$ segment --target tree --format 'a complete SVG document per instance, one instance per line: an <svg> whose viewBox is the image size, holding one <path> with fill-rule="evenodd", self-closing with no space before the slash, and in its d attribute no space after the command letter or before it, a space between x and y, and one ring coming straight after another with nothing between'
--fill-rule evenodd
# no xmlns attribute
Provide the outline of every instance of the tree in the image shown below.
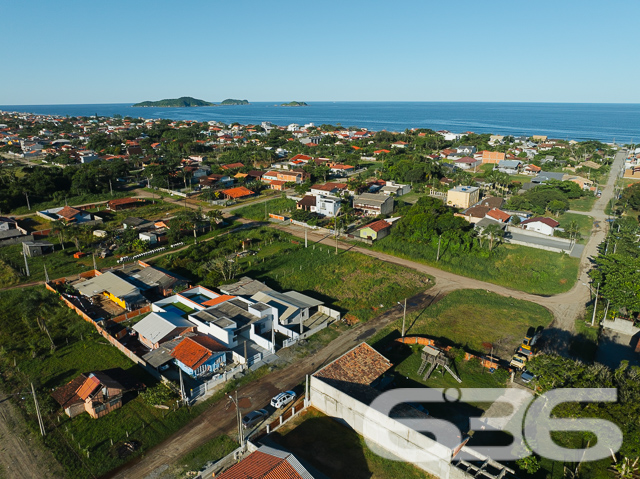
<svg viewBox="0 0 640 479"><path fill-rule="evenodd" d="M217 272L222 276L225 281L232 279L237 275L240 270L240 265L236 259L228 259L225 257L218 257L218 258L208 261L203 267L204 270Z"/></svg>
<svg viewBox="0 0 640 479"><path fill-rule="evenodd" d="M556 216L559 216L559 214L567 210L568 208L566 203L562 201L558 200L552 200L547 204L547 208L550 212Z"/></svg>
<svg viewBox="0 0 640 479"><path fill-rule="evenodd" d="M492 251L494 249L494 245L496 245L503 239L504 235L504 231L499 225L495 224L491 224L484 228L484 233L489 241L489 251Z"/></svg>
<svg viewBox="0 0 640 479"><path fill-rule="evenodd" d="M565 229L565 232L569 234L570 239L575 241L579 236L580 230L578 223L574 220L572 220Z"/></svg>

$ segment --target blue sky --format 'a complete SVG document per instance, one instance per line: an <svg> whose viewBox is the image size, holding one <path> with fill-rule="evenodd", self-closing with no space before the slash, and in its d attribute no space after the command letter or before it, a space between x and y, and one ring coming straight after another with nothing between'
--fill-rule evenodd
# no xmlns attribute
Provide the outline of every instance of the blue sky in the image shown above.
<svg viewBox="0 0 640 479"><path fill-rule="evenodd" d="M230 97L256 101L498 101L639 103L640 99L637 31L633 26L640 13L640 2L632 1L466 1L373 1L273 2L242 0L233 2L205 1L72 1L5 1L3 12L4 59L0 77L0 104L121 103L189 96L216 102Z"/></svg>

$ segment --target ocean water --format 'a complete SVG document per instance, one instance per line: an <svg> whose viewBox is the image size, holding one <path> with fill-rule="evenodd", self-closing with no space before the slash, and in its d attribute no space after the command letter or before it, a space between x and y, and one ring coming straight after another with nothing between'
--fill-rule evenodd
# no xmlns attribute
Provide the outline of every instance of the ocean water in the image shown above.
<svg viewBox="0 0 640 479"><path fill-rule="evenodd" d="M430 128L436 130L446 129L455 132L472 131L478 133L489 133L511 135L526 135L541 134L554 138L579 140L594 139L609 142L627 143L640 140L640 104L580 104L558 103L492 103L470 102L310 102L308 107L276 107L277 102L258 102L247 105L187 108L135 108L128 104L27 105L0 105L0 110L69 116L110 116L117 115L147 118L163 118L175 120L220 121L227 123L237 122L245 124L267 121L280 125L313 123L317 125L325 123L347 127L354 126L376 130L403 131L409 128Z"/></svg>

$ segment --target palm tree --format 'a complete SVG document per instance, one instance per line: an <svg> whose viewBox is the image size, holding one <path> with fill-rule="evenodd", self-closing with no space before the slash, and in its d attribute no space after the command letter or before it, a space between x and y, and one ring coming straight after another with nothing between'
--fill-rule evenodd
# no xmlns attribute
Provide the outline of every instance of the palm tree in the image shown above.
<svg viewBox="0 0 640 479"><path fill-rule="evenodd" d="M499 225L495 224L491 224L484 228L484 232L487 236L489 240L489 251L493 250L495 244L497 245L502 239L504 236L504 231Z"/></svg>
<svg viewBox="0 0 640 479"><path fill-rule="evenodd" d="M578 224L576 220L572 220L568 225L565 230L568 233L571 240L574 241L579 237L580 229Z"/></svg>

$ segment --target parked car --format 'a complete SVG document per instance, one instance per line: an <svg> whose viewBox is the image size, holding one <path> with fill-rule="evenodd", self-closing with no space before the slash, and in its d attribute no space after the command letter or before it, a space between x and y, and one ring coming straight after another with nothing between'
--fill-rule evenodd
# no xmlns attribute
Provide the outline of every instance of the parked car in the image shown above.
<svg viewBox="0 0 640 479"><path fill-rule="evenodd" d="M535 375L530 372L526 370L522 373L521 378L524 383L528 383L535 378Z"/></svg>
<svg viewBox="0 0 640 479"><path fill-rule="evenodd" d="M169 369L170 365L171 364L167 363L158 368L158 371L167 371L165 370Z"/></svg>
<svg viewBox="0 0 640 479"><path fill-rule="evenodd" d="M268 411L263 409L259 409L251 412L244 416L242 422L244 428L251 428L256 424L269 415Z"/></svg>
<svg viewBox="0 0 640 479"><path fill-rule="evenodd" d="M271 403L270 403L272 407L279 408L283 407L287 404L293 401L296 397L296 393L292 391L285 391L287 392L282 392L272 398Z"/></svg>

